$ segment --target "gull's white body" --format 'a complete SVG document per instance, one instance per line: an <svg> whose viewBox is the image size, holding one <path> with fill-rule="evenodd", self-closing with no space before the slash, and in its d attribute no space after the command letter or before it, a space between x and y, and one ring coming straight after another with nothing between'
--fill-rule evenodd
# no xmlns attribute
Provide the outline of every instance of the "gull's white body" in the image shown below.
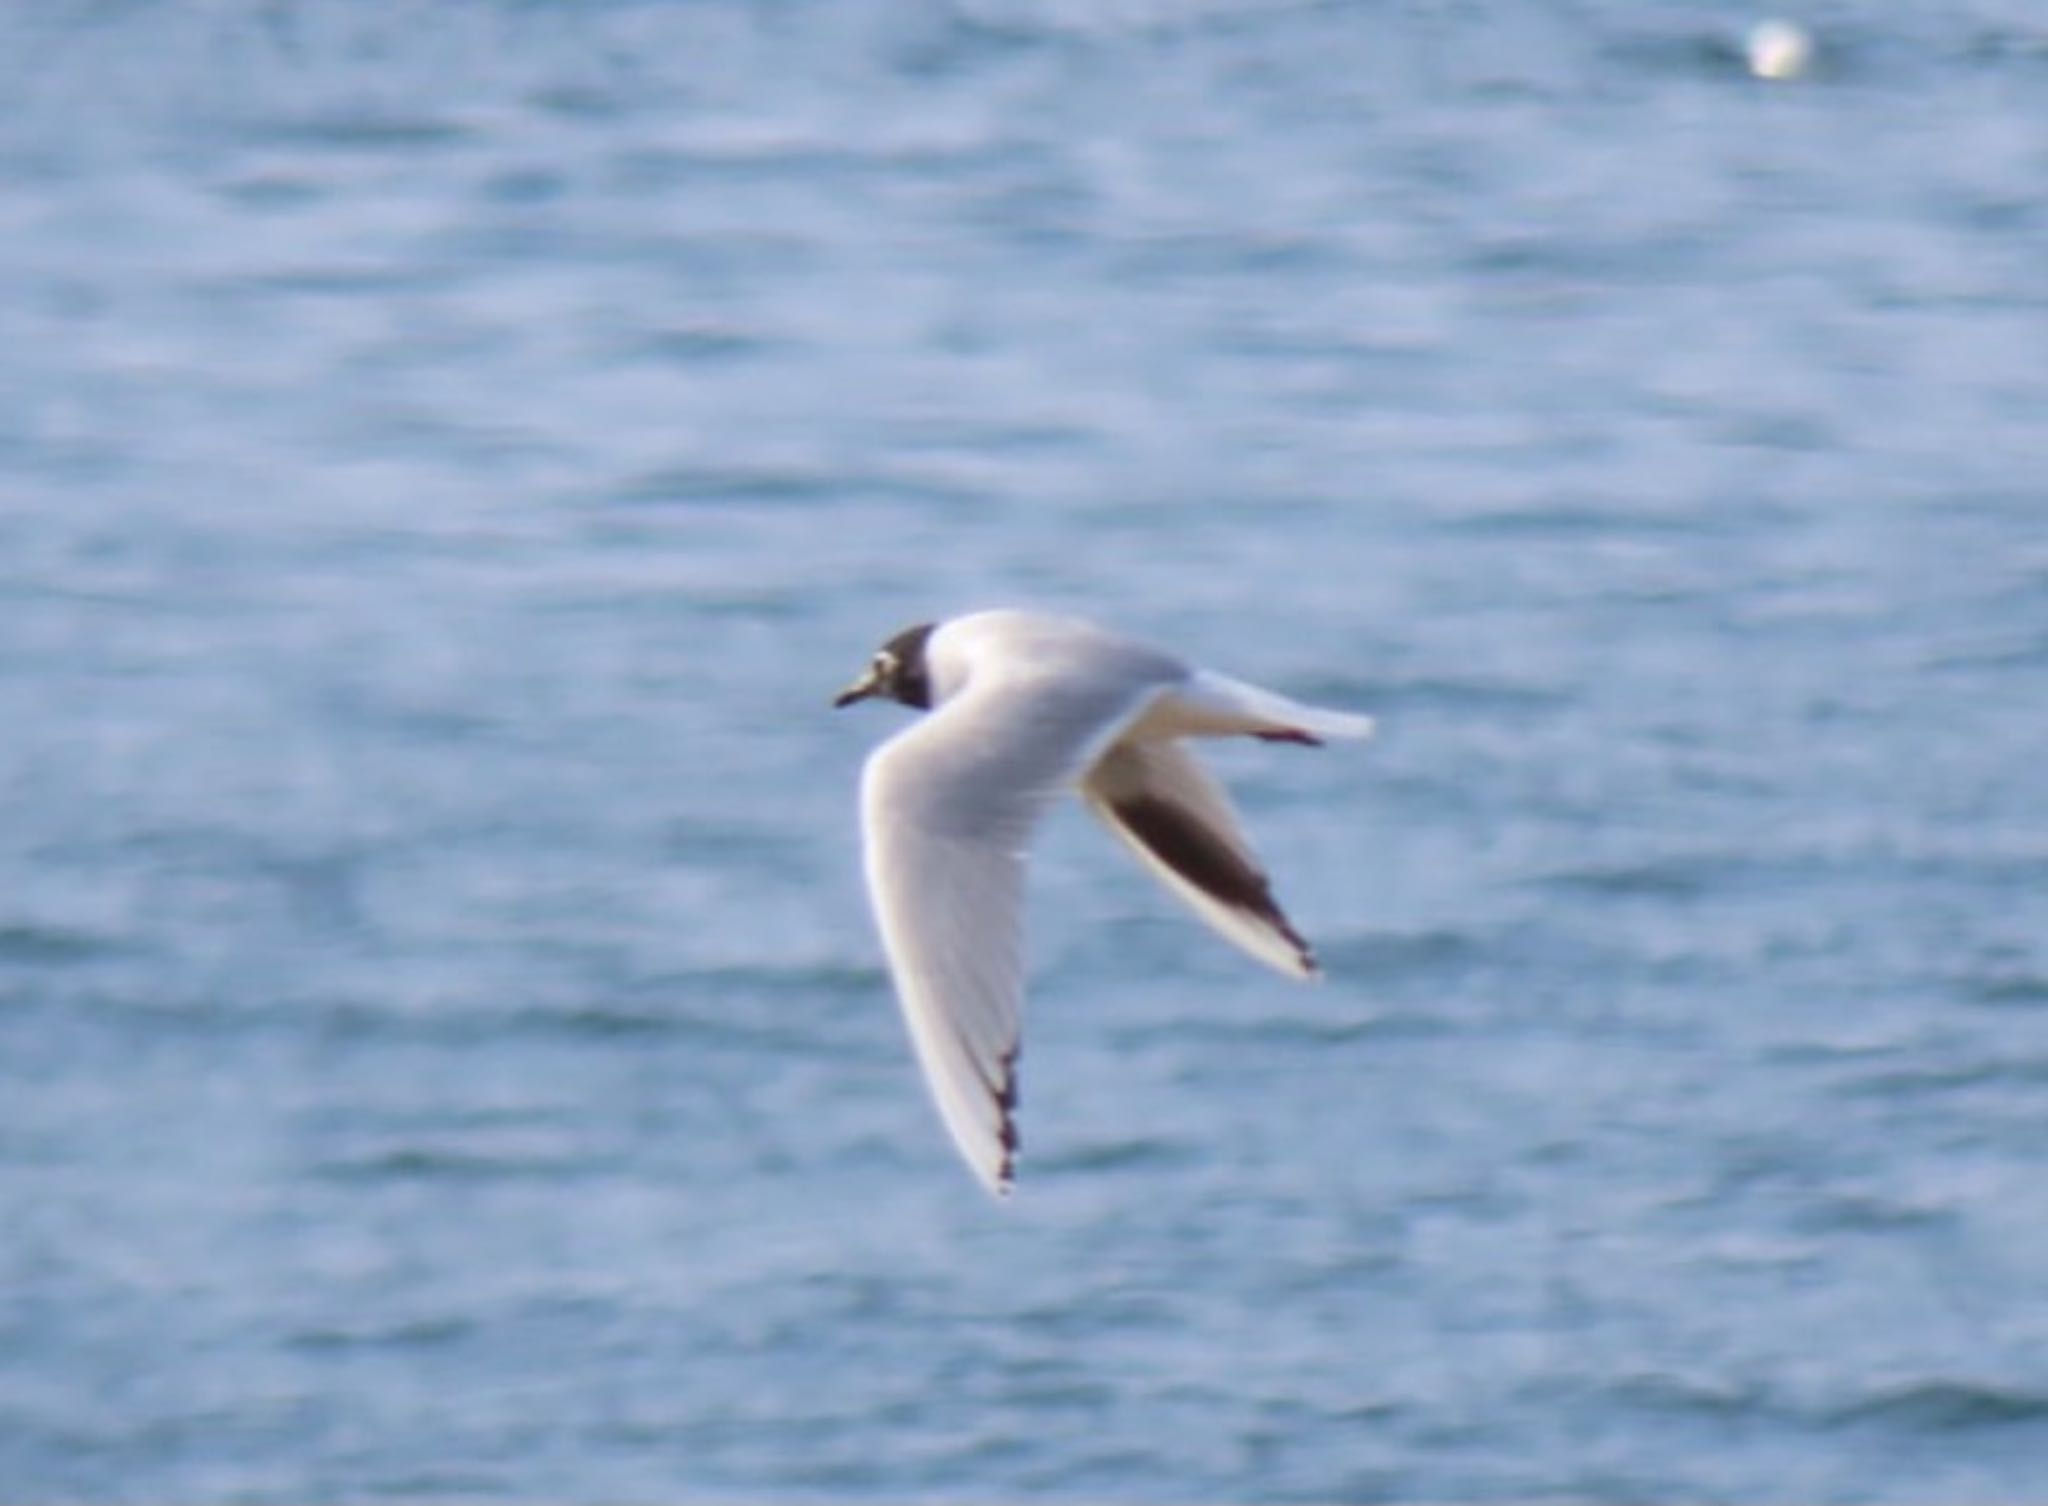
<svg viewBox="0 0 2048 1506"><path fill-rule="evenodd" d="M1249 735L1301 742L1370 735L1371 719L1304 705L1206 671L1081 621L1014 611L992 611L954 619L932 630L925 646L932 712L870 755L861 782L865 864L871 899L914 1047L943 1120L970 1167L991 1191L1007 1191L1012 1172L1016 1061L1024 971L1021 918L1027 850L1039 818L1070 787L1176 893L1222 934L1260 960L1298 978L1316 976L1314 957L1280 912L1224 792L1177 741L1185 737Z"/></svg>

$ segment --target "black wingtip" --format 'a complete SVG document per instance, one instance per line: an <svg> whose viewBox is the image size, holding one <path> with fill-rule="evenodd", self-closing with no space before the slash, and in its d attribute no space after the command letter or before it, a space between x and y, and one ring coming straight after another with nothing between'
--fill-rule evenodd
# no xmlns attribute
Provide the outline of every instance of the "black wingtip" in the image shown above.
<svg viewBox="0 0 2048 1506"><path fill-rule="evenodd" d="M1314 979L1322 977L1320 964L1312 946L1294 927L1275 903L1265 917L1274 925L1293 948L1308 977Z"/></svg>
<svg viewBox="0 0 2048 1506"><path fill-rule="evenodd" d="M1015 1178L1015 1156L1021 1142L1016 1123L1016 1111L1019 1099L1017 1062L1020 1048L1014 1046L1001 1058L1002 1085L997 1097L1000 1113L999 1138L1003 1153L999 1166L994 1191L999 1200L1006 1200L1013 1194Z"/></svg>
<svg viewBox="0 0 2048 1506"><path fill-rule="evenodd" d="M1252 734L1264 742L1289 743L1313 747L1320 747L1325 745L1322 738L1303 729L1295 728L1261 731Z"/></svg>

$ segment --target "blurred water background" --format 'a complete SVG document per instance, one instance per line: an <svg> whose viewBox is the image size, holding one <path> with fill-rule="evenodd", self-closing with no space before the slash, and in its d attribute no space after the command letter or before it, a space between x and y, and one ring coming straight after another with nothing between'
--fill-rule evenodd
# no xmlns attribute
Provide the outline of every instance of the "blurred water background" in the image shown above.
<svg viewBox="0 0 2048 1506"><path fill-rule="evenodd" d="M2048 17L2032 0L1812 5L1804 76L1760 81L1742 51L1757 12L1703 0L1264 4L1238 0L710 0L670 3L52 2L0 12L0 1497L33 1501L1288 1499L1890 1501L2041 1498L2048 1454ZM1081 816L1055 821L1036 871L1021 1193L998 1208L956 1164L910 1066L859 889L853 794L860 758L900 717L825 707L882 636L911 621L1001 602L1081 610L1258 681L1382 717L1367 749L1218 751L1329 982L1297 989L1202 934Z"/></svg>

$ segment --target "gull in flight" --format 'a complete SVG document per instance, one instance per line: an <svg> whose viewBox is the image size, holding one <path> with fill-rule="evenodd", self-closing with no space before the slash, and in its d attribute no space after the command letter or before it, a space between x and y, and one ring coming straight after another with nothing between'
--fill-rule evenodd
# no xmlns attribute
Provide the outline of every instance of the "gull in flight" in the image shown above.
<svg viewBox="0 0 2048 1506"><path fill-rule="evenodd" d="M1260 961L1299 979L1319 976L1312 950L1281 910L1225 792L1182 744L1187 737L1244 735L1298 745L1371 735L1371 718L1309 706L1204 669L1081 620L1001 609L913 626L890 638L834 705L881 697L932 713L878 747L864 765L861 802L865 872L871 901L912 1043L941 1116L962 1156L991 1193L1007 1194L1014 1175L1017 1054L1024 975L1022 908L1028 846L1042 814L1070 786L1149 870L1218 932Z"/></svg>

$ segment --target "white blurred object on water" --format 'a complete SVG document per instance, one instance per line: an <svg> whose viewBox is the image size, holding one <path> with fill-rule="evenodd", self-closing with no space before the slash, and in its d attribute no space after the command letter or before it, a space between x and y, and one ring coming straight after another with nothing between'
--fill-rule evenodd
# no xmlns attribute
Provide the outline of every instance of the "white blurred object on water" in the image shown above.
<svg viewBox="0 0 2048 1506"><path fill-rule="evenodd" d="M1760 79L1784 81L1804 76L1811 62L1813 53L1812 35L1796 23L1781 19L1770 19L1759 23L1750 30L1745 40L1745 55L1751 73Z"/></svg>

